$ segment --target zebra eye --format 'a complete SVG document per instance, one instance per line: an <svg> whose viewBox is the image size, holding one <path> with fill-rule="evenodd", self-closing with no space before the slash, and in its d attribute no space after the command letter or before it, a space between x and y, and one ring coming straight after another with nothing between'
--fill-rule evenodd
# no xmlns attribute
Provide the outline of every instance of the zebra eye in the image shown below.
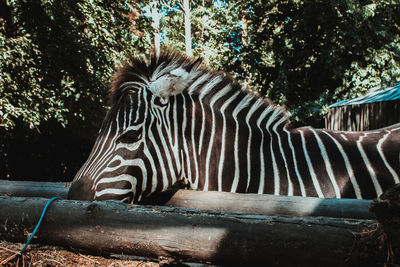
<svg viewBox="0 0 400 267"><path fill-rule="evenodd" d="M116 142L123 143L132 143L136 142L140 139L142 135L141 131L135 130L129 130L117 138Z"/></svg>

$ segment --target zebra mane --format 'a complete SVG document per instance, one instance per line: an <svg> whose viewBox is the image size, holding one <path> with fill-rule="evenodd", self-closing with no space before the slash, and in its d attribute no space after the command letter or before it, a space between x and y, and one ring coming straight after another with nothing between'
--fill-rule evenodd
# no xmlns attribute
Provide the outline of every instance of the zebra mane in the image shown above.
<svg viewBox="0 0 400 267"><path fill-rule="evenodd" d="M111 102L110 104L114 104L120 97L123 93L126 86L124 85L131 85L133 84L141 86L148 86L160 79L163 75L171 73L178 74L185 72L189 73L193 70L205 70L205 68L201 67L201 59L194 60L194 59L169 50L163 50L158 56L153 53L149 60L143 57L132 57L120 67L116 71L113 76L111 86L108 97ZM168 89L166 86L162 89Z"/></svg>
<svg viewBox="0 0 400 267"><path fill-rule="evenodd" d="M152 54L150 59L130 57L128 62L126 62L113 74L111 87L109 91L109 96L110 104L113 105L122 96L126 89L132 90L132 84L136 88L142 88L147 86L155 94L161 97L168 98L173 95L179 94L185 91L189 94L203 94L212 95L217 93L222 89L221 85L225 86L230 85L231 94L235 93L242 96L242 99L246 100L241 109L249 108L254 109L268 109L271 113L275 122L283 120L287 126L289 122L289 117L284 108L275 105L267 98L265 98L254 92L242 87L236 79L231 75L225 72L211 70L201 64L201 59L195 59L170 50L164 50L158 55ZM203 83L210 81L210 85L214 82L219 86L200 86L198 90L193 90L192 82L196 83L199 79L194 82L192 81L203 75L204 76Z"/></svg>

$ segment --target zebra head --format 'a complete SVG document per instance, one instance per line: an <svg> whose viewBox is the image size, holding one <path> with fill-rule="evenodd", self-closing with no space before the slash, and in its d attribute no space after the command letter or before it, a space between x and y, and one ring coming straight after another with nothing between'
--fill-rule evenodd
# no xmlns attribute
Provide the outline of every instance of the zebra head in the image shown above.
<svg viewBox="0 0 400 267"><path fill-rule="evenodd" d="M69 192L69 199L96 200L117 199L127 202L137 202L142 198L154 192L164 190L182 178L183 172L182 160L183 154L177 137L178 129L175 119L169 116L179 116L173 106L176 105L177 100L174 96L181 93L188 85L192 79L201 72L200 59L196 61L167 52L158 57L153 56L150 61L132 59L130 63L120 68L114 76L110 92L111 107L104 120L97 139L89 157L75 177Z"/></svg>

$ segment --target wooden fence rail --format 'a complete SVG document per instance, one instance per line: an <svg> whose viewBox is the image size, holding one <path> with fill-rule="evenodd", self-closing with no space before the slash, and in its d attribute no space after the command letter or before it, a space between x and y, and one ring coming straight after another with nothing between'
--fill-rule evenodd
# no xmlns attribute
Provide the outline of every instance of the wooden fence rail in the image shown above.
<svg viewBox="0 0 400 267"><path fill-rule="evenodd" d="M323 199L250 194L238 194L222 192L208 192L185 190L169 191L155 196L138 205L129 205L114 201L90 202L71 200L58 200L51 205L45 217L35 241L44 244L51 244L78 249L91 253L102 254L121 254L156 259L161 257L178 261L201 262L226 265L307 266L380 266L391 263L396 264L400 262L399 223L400 205L399 201L400 183L372 202L371 208L374 214L369 211L371 201L351 199ZM32 231L49 197L58 196L66 198L69 184L55 183L4 181L0 182L0 240L26 242L26 233ZM164 206L152 206L148 204L166 205ZM375 220L376 213L379 223Z"/></svg>
<svg viewBox="0 0 400 267"><path fill-rule="evenodd" d="M241 194L225 192L211 192L188 190L172 190L157 195L146 200L141 204L160 205L174 207L192 208L202 210L214 210L230 212L241 212L249 214L275 215L284 216L320 216L342 218L348 218L369 219L375 217L369 210L370 200L344 199L328 199L278 196L263 194ZM0 196L39 197L44 197L49 198L54 196L67 197L68 188L68 184L62 183L38 182L8 181L0 181Z"/></svg>
<svg viewBox="0 0 400 267"><path fill-rule="evenodd" d="M300 266L363 266L372 260L370 253L360 253L357 234L373 223L373 220L323 217L289 217L243 214L218 211L209 211L172 207L158 207L134 205L127 205L114 201L90 202L67 200L58 200L50 206L35 241L44 244L51 244L78 249L88 252L105 254L110 253L125 254L151 258L165 257L183 261L200 262L227 265ZM26 238L25 233L33 229L48 199L0 196L0 239L24 242Z"/></svg>

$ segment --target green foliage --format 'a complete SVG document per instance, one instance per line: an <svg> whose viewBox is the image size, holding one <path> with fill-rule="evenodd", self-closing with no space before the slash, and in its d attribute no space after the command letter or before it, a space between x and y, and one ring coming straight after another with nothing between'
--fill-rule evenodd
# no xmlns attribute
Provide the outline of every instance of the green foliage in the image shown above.
<svg viewBox="0 0 400 267"><path fill-rule="evenodd" d="M222 8L214 5L212 1L191 1L191 19L193 51L196 57L202 57L204 63L209 66L216 69L225 70L225 62L222 55L229 53L230 48L227 37L236 23L236 17L232 15L233 10L227 5ZM184 20L183 11L179 0L173 1L163 1L161 6L165 14L161 21L161 27L164 38L163 45L167 47L172 47L183 52L185 51L184 28Z"/></svg>
<svg viewBox="0 0 400 267"><path fill-rule="evenodd" d="M321 127L324 114L327 110L327 106L343 98L353 97L374 87L383 87L391 85L399 81L399 59L400 7L398 1L356 1L352 0L322 1L277 1L255 1L237 2L236 9L244 12L248 27L246 42L235 46L240 48L238 52L225 55L230 63L229 67L238 74L245 73L252 87L275 102L285 106L293 115L292 120ZM230 41L231 47L235 42Z"/></svg>
<svg viewBox="0 0 400 267"><path fill-rule="evenodd" d="M7 36L6 22L2 19L0 31L0 55L1 59L0 94L1 104L0 123L1 127L9 128L14 126L17 119L25 123L31 128L36 127L46 120L54 119L64 126L71 120L99 119L95 115L103 109L105 96L115 64L125 59L127 55L138 51L146 49L146 44L125 25L130 25L128 15L134 7L113 1L76 1L58 0L24 1L11 1L14 22L17 28L11 36Z"/></svg>
<svg viewBox="0 0 400 267"><path fill-rule="evenodd" d="M228 71L249 84L252 89L286 107L293 115L294 121L307 122L320 122L328 104L366 92L369 88L389 86L399 81L400 8L396 1L355 1L351 0L323 1L300 1L296 0L277 1L197 1L191 1L191 17L193 44L195 56L201 56L207 64L214 68ZM32 129L42 122L54 119L64 126L71 120L99 119L95 117L105 106L104 101L108 85L115 65L131 55L148 53L152 36L150 9L151 0L134 2L45 0L26 1L9 1L14 20L15 28L12 35L7 35L7 22L0 19L0 72L0 128L11 129L20 120ZM184 51L183 13L179 0L161 1L160 11L163 15L161 21L161 32L163 45Z"/></svg>
<svg viewBox="0 0 400 267"><path fill-rule="evenodd" d="M135 12L137 8L136 4L122 3L117 1L55 0L15 0L13 1L0 1L0 153L0 176L16 179L48 179L49 172L54 178L70 180L88 153L103 118L106 107L105 99L115 64L125 60L128 55L146 52L150 46L141 37L141 31L145 31L149 25L149 20L144 18L136 18ZM73 144L74 148L68 147Z"/></svg>
<svg viewBox="0 0 400 267"><path fill-rule="evenodd" d="M40 58L40 52L37 46L33 43L30 35L22 32L22 30L18 29L19 36L12 38L6 38L5 34L0 34L0 59L1 63L0 68L0 127L9 128L15 126L15 118L21 118L32 127L39 123L38 108L39 104L35 102L41 89L39 82L40 78L40 73L39 66L36 64L37 58ZM5 25L4 21L0 21L0 31L4 33ZM23 90L24 87L28 90Z"/></svg>

